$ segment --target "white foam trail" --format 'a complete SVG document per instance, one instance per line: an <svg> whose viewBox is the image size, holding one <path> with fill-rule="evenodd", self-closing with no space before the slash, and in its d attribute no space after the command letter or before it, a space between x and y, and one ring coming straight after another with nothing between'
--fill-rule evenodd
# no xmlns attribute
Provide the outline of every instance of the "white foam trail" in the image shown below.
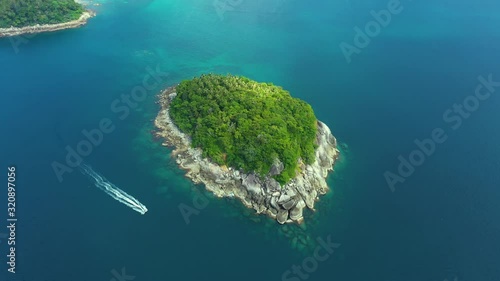
<svg viewBox="0 0 500 281"><path fill-rule="evenodd" d="M84 174L90 177L94 182L95 186L104 191L114 199L122 203L136 211L144 215L148 210L145 205L141 203L136 199L107 180L101 175L93 170L90 166L83 164L80 167L80 171Z"/></svg>

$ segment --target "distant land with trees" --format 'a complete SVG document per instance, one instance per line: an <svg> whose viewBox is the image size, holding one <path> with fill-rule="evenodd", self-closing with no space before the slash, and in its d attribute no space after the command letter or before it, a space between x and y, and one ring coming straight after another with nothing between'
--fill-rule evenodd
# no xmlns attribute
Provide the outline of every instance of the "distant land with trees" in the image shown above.
<svg viewBox="0 0 500 281"><path fill-rule="evenodd" d="M0 3L0 28L21 27L33 26L38 24L42 25L63 23L73 21L79 19L86 10L81 4L77 3L73 0L53 0L49 1L33 0L2 0Z"/></svg>

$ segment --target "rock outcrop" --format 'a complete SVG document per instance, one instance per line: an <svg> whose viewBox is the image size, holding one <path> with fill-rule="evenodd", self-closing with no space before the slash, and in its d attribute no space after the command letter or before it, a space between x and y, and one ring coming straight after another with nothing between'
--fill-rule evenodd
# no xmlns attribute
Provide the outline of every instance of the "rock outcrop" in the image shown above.
<svg viewBox="0 0 500 281"><path fill-rule="evenodd" d="M204 183L207 189L212 192L218 197L238 197L246 207L252 208L259 214L266 214L275 219L281 224L294 222L301 223L303 219L303 211L305 207L314 210L314 204L319 195L325 194L329 189L326 182L327 173L332 170L339 153L336 140L324 123L317 121L316 148L315 162L310 165L300 164L301 173L282 187L272 176L280 173L283 169L283 163L275 161L268 176L261 177L252 173L246 174L241 171L217 165L202 157L202 151L198 148L192 148L190 137L180 131L170 118L169 111L169 105L172 99L176 97L175 87L171 87L159 95L160 112L155 120L155 124L158 129L156 134L165 140L163 145L175 147L172 154L181 168L187 170L186 176L196 183Z"/></svg>
<svg viewBox="0 0 500 281"><path fill-rule="evenodd" d="M57 31L60 30L79 27L87 23L88 19L96 15L93 11L86 11L81 15L79 19L72 21L63 23L55 24L37 25L24 27L20 27L0 28L0 37L5 37L16 36L24 34L32 34L36 33Z"/></svg>

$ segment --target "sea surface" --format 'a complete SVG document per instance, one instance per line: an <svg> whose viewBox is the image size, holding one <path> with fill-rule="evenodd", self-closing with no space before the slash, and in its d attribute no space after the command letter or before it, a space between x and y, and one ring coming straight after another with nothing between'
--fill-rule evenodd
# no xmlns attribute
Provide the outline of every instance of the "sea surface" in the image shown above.
<svg viewBox="0 0 500 281"><path fill-rule="evenodd" d="M7 272L7 241L0 235L0 280L53 281L138 281L245 280L426 281L500 281L500 87L481 100L474 97L480 76L500 82L500 4L497 0L465 1L430 1L342 0L330 1L264 0L251 1L151 0L107 1L93 1L88 6L98 14L83 28L0 40L0 160L5 174L0 181L7 182L7 166L16 166L16 274ZM342 145L341 159L327 180L332 190L317 203L316 212L307 212L305 226L286 226L312 242L311 247L299 248L283 234L282 227L263 216L255 216L235 200L214 198L201 186L193 185L176 166L167 149L151 133L158 108L155 96L164 88L195 76L210 73L244 75L252 79L277 84L311 104L318 118L327 124ZM55 162L66 165L67 147L75 148L86 138L81 131L97 129L103 121L112 127L82 160L108 180L149 208L144 216L107 195L76 168L63 174L60 182L53 168ZM317 238L341 244L321 262L313 257ZM1 188L0 234L7 233L7 189ZM146 78L151 83L140 102L127 105L121 98L141 89ZM416 140L424 141L441 132L440 141L426 154L417 152ZM402 177L398 171L401 159L408 159L411 153L419 165ZM389 7L394 13L381 25L372 24L374 14ZM372 27L370 40L355 39L357 27L362 28ZM195 209L187 224L178 206L189 206ZM391 190L385 175L389 173L400 177ZM305 263L310 271L282 275ZM349 44L353 53L347 57L340 47ZM463 115L454 110L466 100ZM480 93L489 93L484 85Z"/></svg>

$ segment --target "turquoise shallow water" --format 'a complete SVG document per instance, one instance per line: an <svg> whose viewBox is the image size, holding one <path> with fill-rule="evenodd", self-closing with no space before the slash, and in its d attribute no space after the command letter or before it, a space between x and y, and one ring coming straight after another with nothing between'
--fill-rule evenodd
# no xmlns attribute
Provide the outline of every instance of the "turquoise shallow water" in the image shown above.
<svg viewBox="0 0 500 281"><path fill-rule="evenodd" d="M306 228L296 230L312 240L330 237L341 246L307 276L307 280L387 281L498 280L499 234L499 164L498 97L494 94L477 108L458 130L452 130L441 114L474 92L478 75L500 77L498 54L500 47L498 5L495 1L467 2L401 2L404 8L349 64L341 53L340 42L353 42L354 26L363 26L371 20L370 11L384 9L388 1L338 1L331 3L312 3L300 1L244 1L223 14L222 20L210 1L155 1L104 1L94 8L99 13L84 28L34 36L14 49L8 39L0 40L0 74L1 128L0 153L3 165L15 164L18 169L18 271L15 276L1 272L3 280L54 281L110 280L123 268L138 281L191 280L282 280L282 274L313 254L313 249L297 250L270 220L244 217L245 209L231 200L214 199L199 186L192 185L174 165L167 149L151 136L152 120L156 114L155 95L163 88L204 72L231 73L278 84L312 105L318 118L328 124L339 141L348 145L328 181L333 191L320 199L316 213L308 213ZM83 137L81 131L96 128L102 118L109 118L116 128L84 159L106 178L144 203L149 210L144 217L107 196L77 171L65 175L61 184L51 168L52 161L64 161L66 145L75 146ZM398 169L398 155L408 156L415 148L414 139L428 138L435 127L442 127L450 137L392 194L382 174ZM150 67L168 73L124 120L111 107L114 101L141 84ZM178 208L179 204L193 205L193 197L208 196L208 204L186 224ZM0 261L4 262L5 243L0 244Z"/></svg>

